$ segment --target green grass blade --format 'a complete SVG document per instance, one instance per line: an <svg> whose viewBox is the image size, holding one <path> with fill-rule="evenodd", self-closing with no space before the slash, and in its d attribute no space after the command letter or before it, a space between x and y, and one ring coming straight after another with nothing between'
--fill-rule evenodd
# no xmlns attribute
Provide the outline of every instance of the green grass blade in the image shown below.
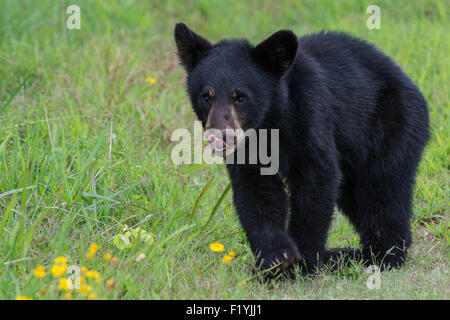
<svg viewBox="0 0 450 320"><path fill-rule="evenodd" d="M200 232L202 232L206 227L209 223L217 211L231 187L231 183L229 183L223 192L221 196L217 202L216 203L207 221L201 229Z"/></svg>
<svg viewBox="0 0 450 320"><path fill-rule="evenodd" d="M6 103L1 107L0 108L0 114L3 112L20 90L25 84L32 76L34 74L31 74L27 76L22 82L15 90L14 92Z"/></svg>
<svg viewBox="0 0 450 320"><path fill-rule="evenodd" d="M214 176L213 176L204 187L198 197L189 215L189 221L191 221L193 217L193 216L197 209L201 200L204 196L209 188L211 184L214 179Z"/></svg>
<svg viewBox="0 0 450 320"><path fill-rule="evenodd" d="M14 195L4 213L0 223L0 244L5 239L4 235L7 234L5 230L4 229L7 225L12 212L12 210L15 206L18 193L14 194Z"/></svg>

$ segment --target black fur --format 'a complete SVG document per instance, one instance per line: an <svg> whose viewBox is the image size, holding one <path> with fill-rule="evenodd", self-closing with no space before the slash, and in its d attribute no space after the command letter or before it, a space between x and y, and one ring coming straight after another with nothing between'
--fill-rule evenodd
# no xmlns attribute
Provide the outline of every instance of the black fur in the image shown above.
<svg viewBox="0 0 450 320"><path fill-rule="evenodd" d="M322 263L335 259L340 255L356 257L361 254L367 263L380 265L382 269L399 266L404 263L407 249L411 243L410 226L412 195L417 167L428 137L429 123L426 102L419 90L398 66L387 56L370 44L346 34L333 32L314 34L297 39L291 31L280 31L255 47L244 40L225 40L213 45L181 24L176 24L175 37L181 62L188 72L188 92L197 115L204 123L210 109L199 98L205 87L215 88L217 108L233 102L228 94L232 88L240 88L249 96L244 105L235 106L243 128L276 128L280 130L280 173L276 175L261 175L257 165L227 165L232 184L235 207L253 252L257 255L260 267L264 269L278 263L283 271L291 270L294 265L300 265L304 273L312 272ZM336 204L349 219L360 234L362 249L326 250L326 239ZM291 212L287 228L286 221L289 207Z"/></svg>

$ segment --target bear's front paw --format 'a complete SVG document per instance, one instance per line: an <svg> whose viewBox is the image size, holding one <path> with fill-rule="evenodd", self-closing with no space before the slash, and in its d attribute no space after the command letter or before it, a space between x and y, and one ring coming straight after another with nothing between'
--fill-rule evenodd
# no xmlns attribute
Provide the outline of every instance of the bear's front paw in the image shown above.
<svg viewBox="0 0 450 320"><path fill-rule="evenodd" d="M299 263L303 258L294 242L287 233L282 233L275 236L270 243L271 250L265 250L263 254L261 254L258 260L258 264L263 273L265 279L271 279L283 274L292 277L295 265Z"/></svg>

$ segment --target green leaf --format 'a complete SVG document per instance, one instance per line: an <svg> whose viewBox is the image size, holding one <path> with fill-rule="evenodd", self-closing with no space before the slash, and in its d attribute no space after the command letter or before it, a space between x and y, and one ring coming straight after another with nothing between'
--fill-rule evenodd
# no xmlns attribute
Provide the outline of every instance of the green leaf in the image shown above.
<svg viewBox="0 0 450 320"><path fill-rule="evenodd" d="M125 248L129 248L133 245L132 244L129 238L123 234L118 234L113 240L114 245L120 250L127 249Z"/></svg>

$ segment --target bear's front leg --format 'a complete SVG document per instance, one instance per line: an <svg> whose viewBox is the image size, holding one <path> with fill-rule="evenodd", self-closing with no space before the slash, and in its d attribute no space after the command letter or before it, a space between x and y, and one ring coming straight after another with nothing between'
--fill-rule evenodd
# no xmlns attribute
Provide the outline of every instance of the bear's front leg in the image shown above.
<svg viewBox="0 0 450 320"><path fill-rule="evenodd" d="M257 265L261 270L272 269L264 274L267 279L277 275L281 272L288 273L292 271L295 264L299 262L302 257L295 243L285 230L287 210L288 204L283 182L278 175L261 175L259 169L250 166L228 165L228 169L232 184L234 203L241 223L245 231L253 253L257 258Z"/></svg>
<svg viewBox="0 0 450 320"><path fill-rule="evenodd" d="M297 162L300 164L289 172L288 182L290 194L291 214L288 229L290 235L303 255L304 260L301 266L303 274L313 273L324 261L326 257L326 242L334 210L334 206L338 193L341 174L337 167L333 161L325 162L325 158L319 160L309 162L310 166L306 163Z"/></svg>

